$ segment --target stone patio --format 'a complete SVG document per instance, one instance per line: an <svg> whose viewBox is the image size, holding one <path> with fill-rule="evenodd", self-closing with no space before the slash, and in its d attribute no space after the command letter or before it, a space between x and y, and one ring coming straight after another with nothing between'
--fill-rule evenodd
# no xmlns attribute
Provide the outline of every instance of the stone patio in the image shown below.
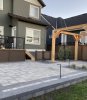
<svg viewBox="0 0 87 100"><path fill-rule="evenodd" d="M42 84L41 87L43 84L47 85L49 82L53 81L57 80L55 81L61 80L59 76L60 74L60 70L59 65L56 64L62 64L62 79L64 80L68 78L72 77L76 75L77 76L81 74L85 74L86 72L81 71L67 68L64 66L66 66L70 63L66 62L61 62L57 61L54 63L50 63L50 61L36 62L29 61L25 61L25 62L8 63L1 63L0 66L0 98L3 98L11 96L22 93L28 91L33 90L35 85ZM74 63L79 65L83 63L87 65L87 62L73 62L73 60L70 64ZM34 86L33 87L33 88L30 87ZM39 88L40 88L40 87L36 87ZM26 89L27 87L27 91Z"/></svg>

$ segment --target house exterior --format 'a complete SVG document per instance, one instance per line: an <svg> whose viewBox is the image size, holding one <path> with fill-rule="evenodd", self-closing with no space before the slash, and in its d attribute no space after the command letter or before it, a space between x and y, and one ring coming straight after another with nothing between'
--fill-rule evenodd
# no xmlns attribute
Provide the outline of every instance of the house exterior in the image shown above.
<svg viewBox="0 0 87 100"><path fill-rule="evenodd" d="M43 1L41 0L0 0L0 37L1 37L5 36L3 41L1 40L0 39L1 44L3 42L5 44L5 48L11 48L13 45L14 42L14 48L21 49L25 48L26 49L30 51L34 51L38 50L36 51L45 50L46 48L46 29L48 25L48 23L44 21L42 20L44 20L41 16L41 9L46 6L45 5Z"/></svg>
<svg viewBox="0 0 87 100"><path fill-rule="evenodd" d="M47 31L47 50L51 50L52 40L52 33L54 29L58 29L66 27L78 26L79 25L87 24L87 14L84 14L80 15L69 18L64 19L60 17L59 18L55 18L47 15L43 15L48 22L49 23L52 25L48 26ZM68 34L68 36L63 34L58 38L56 40L56 45L61 45L59 44L66 45L74 45L75 40L74 40L73 36L69 36ZM84 30L80 28L78 29L74 29L69 32L72 32L80 34L81 31L85 31ZM80 43L80 44L84 45L82 44L87 44L87 37L85 37L79 41Z"/></svg>

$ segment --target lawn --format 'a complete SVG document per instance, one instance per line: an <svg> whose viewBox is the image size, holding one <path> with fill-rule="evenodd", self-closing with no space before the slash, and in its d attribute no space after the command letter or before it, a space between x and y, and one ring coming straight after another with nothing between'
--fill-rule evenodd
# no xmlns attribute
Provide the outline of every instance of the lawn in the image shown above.
<svg viewBox="0 0 87 100"><path fill-rule="evenodd" d="M78 84L74 85L71 86L66 88L55 91L42 96L35 98L32 99L35 100L87 100L87 81L83 82L82 82Z"/></svg>

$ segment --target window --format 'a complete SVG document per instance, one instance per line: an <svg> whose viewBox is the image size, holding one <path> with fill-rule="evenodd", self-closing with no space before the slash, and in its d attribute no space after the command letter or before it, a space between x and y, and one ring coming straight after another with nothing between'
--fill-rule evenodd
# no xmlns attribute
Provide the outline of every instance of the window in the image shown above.
<svg viewBox="0 0 87 100"><path fill-rule="evenodd" d="M84 36L87 34L87 32L86 31L82 31L79 33L84 35L82 38L81 36L80 42L82 45L87 44L87 36Z"/></svg>
<svg viewBox="0 0 87 100"><path fill-rule="evenodd" d="M4 27L2 26L0 26L0 35L4 35Z"/></svg>
<svg viewBox="0 0 87 100"><path fill-rule="evenodd" d="M39 7L32 5L30 5L30 12L29 16L34 18L39 19Z"/></svg>
<svg viewBox="0 0 87 100"><path fill-rule="evenodd" d="M0 26L0 44L4 44L4 26Z"/></svg>
<svg viewBox="0 0 87 100"><path fill-rule="evenodd" d="M3 0L0 0L0 10L3 10Z"/></svg>
<svg viewBox="0 0 87 100"><path fill-rule="evenodd" d="M40 45L40 36L41 30L34 29L28 28L26 28L26 35L25 40L25 44L29 44Z"/></svg>
<svg viewBox="0 0 87 100"><path fill-rule="evenodd" d="M87 44L87 36L85 36L81 38L80 41L82 45Z"/></svg>
<svg viewBox="0 0 87 100"><path fill-rule="evenodd" d="M12 36L15 36L16 38L16 26L12 27Z"/></svg>
<svg viewBox="0 0 87 100"><path fill-rule="evenodd" d="M67 44L67 35L63 34L61 34L61 44Z"/></svg>
<svg viewBox="0 0 87 100"><path fill-rule="evenodd" d="M13 38L14 40L14 44L12 44L12 47L16 48L16 26L15 26L13 27L12 28L12 37L15 37Z"/></svg>

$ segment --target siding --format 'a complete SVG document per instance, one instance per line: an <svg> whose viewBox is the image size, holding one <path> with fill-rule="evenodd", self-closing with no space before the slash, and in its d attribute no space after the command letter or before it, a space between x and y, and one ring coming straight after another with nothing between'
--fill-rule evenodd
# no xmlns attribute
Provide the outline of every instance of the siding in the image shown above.
<svg viewBox="0 0 87 100"><path fill-rule="evenodd" d="M0 26L4 26L4 35L10 35L11 33L11 27L8 26L11 25L11 20L8 15L9 12L12 12L12 0L3 0L4 2L3 1L4 6L3 4L4 8L3 9L5 10L0 10Z"/></svg>
<svg viewBox="0 0 87 100"><path fill-rule="evenodd" d="M25 45L26 50L27 49L46 49L46 28L42 26L31 24L19 21L18 22L18 34L17 32L18 37L24 37L25 38L26 31L26 27L32 28L36 29L41 30L41 44L39 45L31 45L33 44ZM21 48L23 44L22 44L21 40L20 42L19 40L17 44L19 48Z"/></svg>
<svg viewBox="0 0 87 100"><path fill-rule="evenodd" d="M27 17L29 17L29 13L30 9L29 11L30 7L30 3L23 0L14 0L13 3L13 14L19 15L25 17L29 18ZM30 0L30 1L31 1L32 0ZM20 7L19 8L19 6L20 6ZM40 10L40 12L41 12L41 11Z"/></svg>

